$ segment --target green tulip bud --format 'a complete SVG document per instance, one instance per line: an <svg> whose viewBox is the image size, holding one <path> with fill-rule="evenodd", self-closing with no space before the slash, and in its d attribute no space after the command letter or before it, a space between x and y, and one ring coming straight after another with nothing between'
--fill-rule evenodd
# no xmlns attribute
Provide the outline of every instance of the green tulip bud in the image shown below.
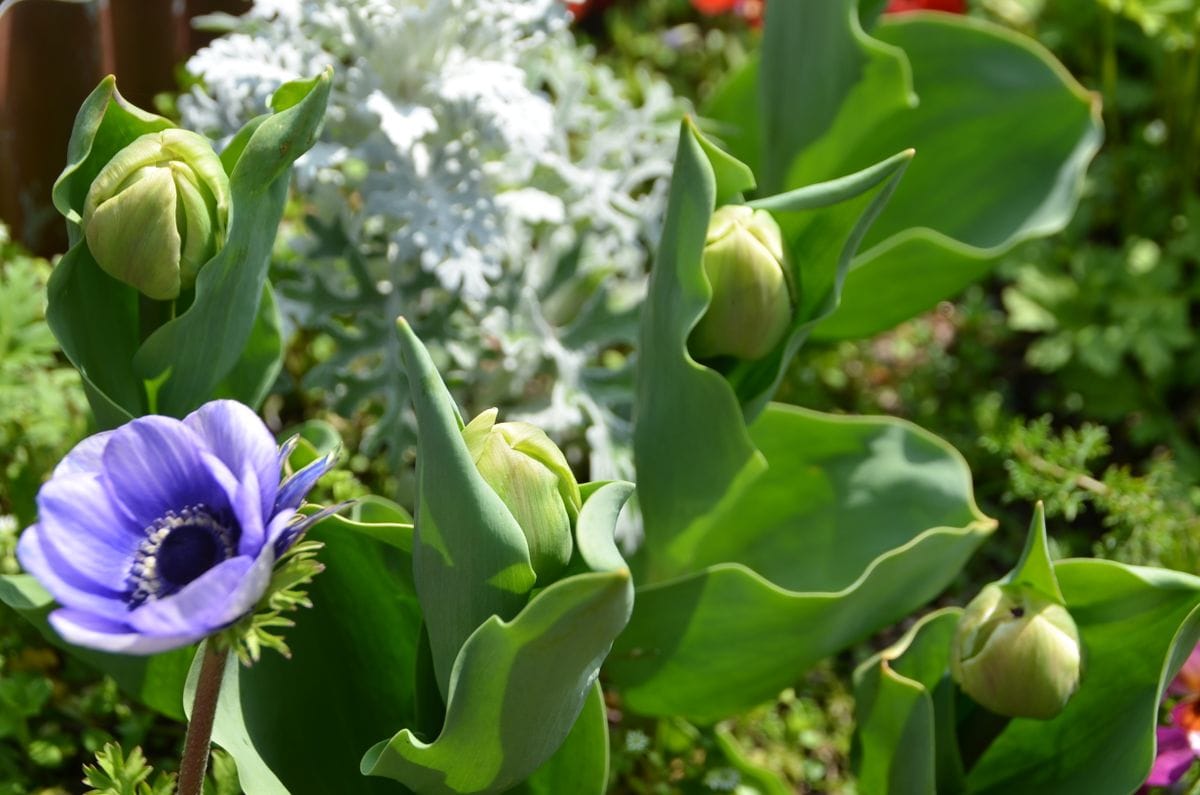
<svg viewBox="0 0 1200 795"><path fill-rule="evenodd" d="M194 285L198 270L214 256L224 244L229 210L229 180L219 159L205 138L186 130L170 129L140 136L118 152L95 176L85 200L81 222L90 252L105 272L156 300L171 300Z"/></svg>
<svg viewBox="0 0 1200 795"><path fill-rule="evenodd" d="M1051 719L1061 712L1078 686L1081 672L1081 645L1076 625L1066 608L1026 586L993 583L985 587L966 608L958 624L951 654L951 674L971 698L991 711L1004 716Z"/></svg>
<svg viewBox="0 0 1200 795"><path fill-rule="evenodd" d="M761 358L771 351L784 335L791 323L793 310L791 276L784 250L780 228L768 212L741 205L726 205L716 210L710 221L703 256L703 267L712 288L712 297L707 310L691 334L688 346L693 356L701 359L727 355L748 361Z"/></svg>
<svg viewBox="0 0 1200 795"><path fill-rule="evenodd" d="M541 429L524 422L496 423L498 409L489 409L478 416L462 430L468 450L479 472L506 505L521 528L528 543L532 565L540 583L550 581L568 564L573 549L572 528L582 504L579 486L562 452Z"/></svg>

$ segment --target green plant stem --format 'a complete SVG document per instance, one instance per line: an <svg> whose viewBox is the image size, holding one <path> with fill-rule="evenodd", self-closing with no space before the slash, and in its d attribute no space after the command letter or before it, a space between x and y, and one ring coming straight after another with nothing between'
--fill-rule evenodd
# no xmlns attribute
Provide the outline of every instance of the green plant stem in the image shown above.
<svg viewBox="0 0 1200 795"><path fill-rule="evenodd" d="M187 729L179 776L178 795L202 795L204 781L210 754L212 729L227 657L226 651L210 640L206 644L189 723Z"/></svg>

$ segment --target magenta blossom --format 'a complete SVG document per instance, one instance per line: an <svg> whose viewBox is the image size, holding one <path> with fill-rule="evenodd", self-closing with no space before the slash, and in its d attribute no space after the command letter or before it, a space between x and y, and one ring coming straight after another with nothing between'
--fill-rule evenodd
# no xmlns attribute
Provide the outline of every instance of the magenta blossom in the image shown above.
<svg viewBox="0 0 1200 795"><path fill-rule="evenodd" d="M59 464L37 496L39 521L23 533L17 550L20 563L63 605L48 617L51 624L69 643L110 652L150 654L191 644L238 621L255 607L269 584L275 563L310 523L296 512L306 493L332 464L332 456L322 457L281 483L283 456L268 429L251 409L232 400L210 402L182 420L159 416L144 417L81 441Z"/></svg>
<svg viewBox="0 0 1200 795"><path fill-rule="evenodd" d="M1157 754L1150 774L1146 782L1146 786L1170 786L1186 774L1200 754L1200 644L1192 652L1167 690L1167 694L1183 697L1171 711L1171 725L1157 728Z"/></svg>

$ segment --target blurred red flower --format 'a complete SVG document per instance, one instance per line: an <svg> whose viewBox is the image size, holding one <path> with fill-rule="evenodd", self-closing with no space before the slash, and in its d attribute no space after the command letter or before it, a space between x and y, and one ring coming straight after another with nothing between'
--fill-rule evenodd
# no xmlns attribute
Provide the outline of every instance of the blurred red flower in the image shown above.
<svg viewBox="0 0 1200 795"><path fill-rule="evenodd" d="M965 14L967 10L966 0L889 0L884 13L891 14L925 10L931 10L959 14Z"/></svg>
<svg viewBox="0 0 1200 795"><path fill-rule="evenodd" d="M693 6L703 14L712 15L728 13L737 13L755 25L761 24L765 10L766 0L691 0ZM932 10L958 14L965 14L967 10L967 0L889 0L884 13L892 14L923 10ZM574 18L578 20L609 4L610 0L565 0Z"/></svg>

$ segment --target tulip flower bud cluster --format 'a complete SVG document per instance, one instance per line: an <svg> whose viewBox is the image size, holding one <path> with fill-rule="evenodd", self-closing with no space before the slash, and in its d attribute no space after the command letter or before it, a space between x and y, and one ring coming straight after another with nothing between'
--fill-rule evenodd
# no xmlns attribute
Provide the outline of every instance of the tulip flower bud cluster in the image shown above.
<svg viewBox="0 0 1200 795"><path fill-rule="evenodd" d="M759 359L768 354L781 340L791 324L794 304L792 278L785 254L780 228L768 212L741 205L726 205L714 212L708 229L703 257L703 267L712 289L712 296L707 311L691 333L688 346L694 357L701 359L729 356L745 360Z"/></svg>
<svg viewBox="0 0 1200 795"><path fill-rule="evenodd" d="M579 485L563 453L541 429L524 422L496 422L498 410L492 409L480 414L463 429L464 440L478 471L506 505L521 528L529 547L531 563L540 584L551 581L567 566L573 550L573 526L582 504Z"/></svg>
<svg viewBox="0 0 1200 795"><path fill-rule="evenodd" d="M93 257L105 272L155 300L170 300L194 286L199 269L220 251L225 241L229 211L229 181L221 162L206 139L187 130L170 129L139 136L118 152L99 172L87 193L82 214L82 229Z"/></svg>
<svg viewBox="0 0 1200 795"><path fill-rule="evenodd" d="M985 587L967 606L956 631L950 663L952 675L969 697L1000 716L1052 719L1062 711L1079 684L1081 671L1081 645L1075 622L1065 607L1026 585L993 583Z"/></svg>

